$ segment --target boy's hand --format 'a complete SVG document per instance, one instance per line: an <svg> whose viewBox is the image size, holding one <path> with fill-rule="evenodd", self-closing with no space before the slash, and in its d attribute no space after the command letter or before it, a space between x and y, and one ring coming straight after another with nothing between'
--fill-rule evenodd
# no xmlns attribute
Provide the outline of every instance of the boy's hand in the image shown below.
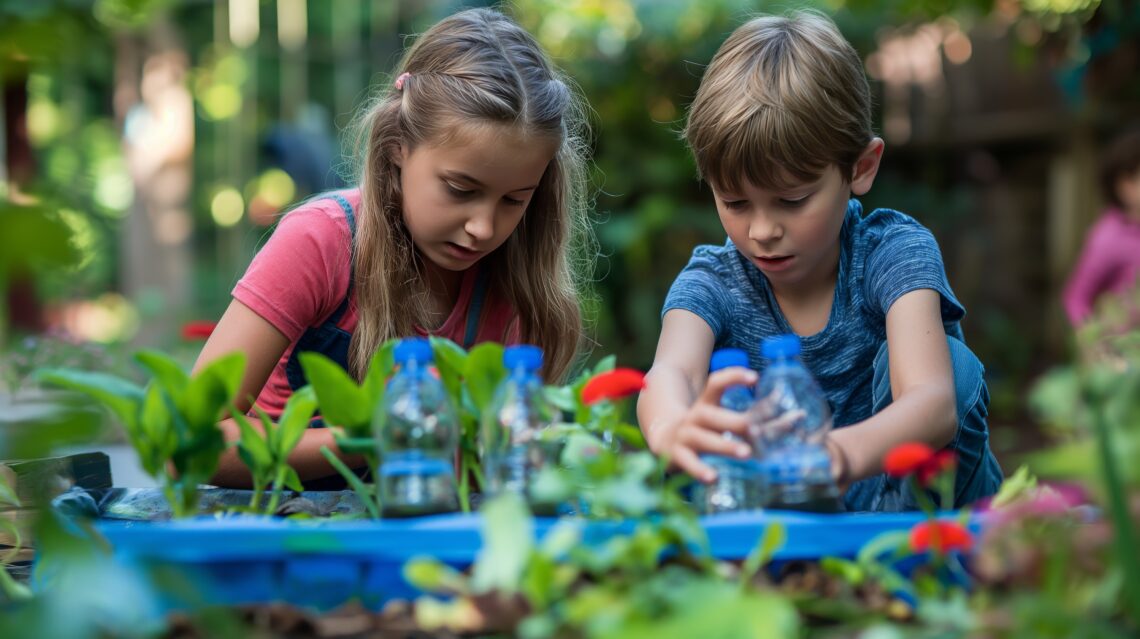
<svg viewBox="0 0 1140 639"><path fill-rule="evenodd" d="M825 446L830 457L831 461L831 469L833 478L841 495L845 493L849 486L851 481L850 472L850 462L846 452L838 441L829 434L824 440Z"/></svg>
<svg viewBox="0 0 1140 639"><path fill-rule="evenodd" d="M653 452L668 459L671 465L706 483L716 480L716 472L698 458L701 453L708 453L747 459L752 449L742 441L725 438L725 433L733 433L744 439L748 429L748 418L746 414L736 412L720 406L721 397L726 389L735 385L753 386L757 380L757 373L743 368L730 368L712 373L703 391L689 409L674 421L658 420L649 425L647 441Z"/></svg>

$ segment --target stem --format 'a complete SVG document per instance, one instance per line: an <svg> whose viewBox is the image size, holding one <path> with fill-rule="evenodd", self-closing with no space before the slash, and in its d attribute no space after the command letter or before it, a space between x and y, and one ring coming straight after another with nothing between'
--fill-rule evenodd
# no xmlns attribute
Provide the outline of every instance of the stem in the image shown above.
<svg viewBox="0 0 1140 639"><path fill-rule="evenodd" d="M284 481L287 466L283 465L278 468L271 487L270 500L265 513L271 515L276 512L280 498L282 485Z"/></svg>
<svg viewBox="0 0 1140 639"><path fill-rule="evenodd" d="M253 490L253 494L250 501L249 506L251 510L256 512L260 507L261 499L264 493L264 483L259 483L254 485Z"/></svg>
<svg viewBox="0 0 1140 639"><path fill-rule="evenodd" d="M470 490L468 472L469 471L467 454L460 455L460 470L459 497L461 509L463 513L469 513L470 509L469 490Z"/></svg>
<svg viewBox="0 0 1140 639"><path fill-rule="evenodd" d="M1111 442L1112 435L1103 413L1104 401L1090 401L1086 392L1086 399L1092 408L1093 425L1096 431L1101 464L1109 500L1110 510L1115 532L1114 539L1117 554L1123 567L1125 593L1130 604L1123 607L1135 618L1140 612L1140 562L1136 553L1135 534Z"/></svg>

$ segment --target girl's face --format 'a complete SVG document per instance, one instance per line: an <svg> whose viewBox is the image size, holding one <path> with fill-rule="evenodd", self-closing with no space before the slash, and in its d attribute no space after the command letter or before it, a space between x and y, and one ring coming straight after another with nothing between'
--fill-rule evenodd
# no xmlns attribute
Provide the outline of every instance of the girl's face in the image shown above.
<svg viewBox="0 0 1140 639"><path fill-rule="evenodd" d="M1123 205L1124 213L1134 220L1140 221L1140 167L1129 174L1125 174L1118 177L1116 185L1116 193Z"/></svg>
<svg viewBox="0 0 1140 639"><path fill-rule="evenodd" d="M487 125L466 129L443 145L424 144L412 149L402 148L396 162L401 168L404 221L417 248L428 261L446 271L464 271L503 244L519 224L544 173L557 149L558 141L539 137L523 137L516 128L503 125Z"/></svg>
<svg viewBox="0 0 1140 639"><path fill-rule="evenodd" d="M876 138L857 162L851 181L844 180L837 166L831 165L819 179L784 190L763 189L746 182L735 193L713 187L718 212L723 226L740 253L763 272L778 295L810 293L832 283L838 265L840 233L851 193L861 195L869 189L877 172L883 143Z"/></svg>

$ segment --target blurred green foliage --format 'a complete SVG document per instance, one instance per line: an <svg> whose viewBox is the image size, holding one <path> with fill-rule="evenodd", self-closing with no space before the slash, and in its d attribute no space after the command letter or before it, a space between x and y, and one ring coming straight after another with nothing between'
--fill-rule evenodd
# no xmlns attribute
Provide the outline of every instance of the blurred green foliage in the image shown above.
<svg viewBox="0 0 1140 639"><path fill-rule="evenodd" d="M227 28L229 4L174 0L10 0L0 5L0 76L27 73L28 125L38 169L26 192L48 196L56 223L67 228L77 260L41 278L41 291L52 298L87 297L118 286L124 223L133 195L121 144L122 117L115 114L116 53L125 42L183 50L189 62L187 81L195 105L194 185L189 204L194 223L194 315L216 318L229 300L229 290L268 231L243 220L233 227L219 227L210 211L218 192L239 193L247 209L268 182L266 171L273 165L263 146L273 126L296 121L298 108L316 105L333 135L344 131L373 88L386 81L406 38L460 7L494 3L446 0L389 2L306 2L306 41L294 51L279 44L277 2L256 2L261 33L251 47L234 46ZM763 1L517 0L504 7L532 32L582 89L594 112L596 221L602 252L597 271L596 354L612 353L629 366L648 367L656 342L661 304L671 282L697 244L724 241L708 189L701 185L678 133L705 66L727 34L754 12L785 12L791 5ZM832 16L863 56L873 53L885 32L935 20L953 20L965 30L999 14L1006 20L1027 22L1069 44L1047 50L1021 44L1016 54L1027 61L1061 51L1076 74L1088 60L1092 40L1084 30L1094 16L1117 21L1116 43L1137 33L1137 3L1126 0L1027 0L999 5L992 0L811 0L795 5L815 8ZM975 186L957 176L950 160L930 151L916 164L911 156L885 161L916 165L884 174L864 203L914 212L942 240L963 233L964 226L982 222ZM1033 363L1031 334L966 299L971 312L965 328L973 346L1002 379L1024 379ZM995 407L1009 410L1020 401L1018 384L995 388ZM286 184L297 200L308 194L301 184ZM141 307L160 302L134 299Z"/></svg>

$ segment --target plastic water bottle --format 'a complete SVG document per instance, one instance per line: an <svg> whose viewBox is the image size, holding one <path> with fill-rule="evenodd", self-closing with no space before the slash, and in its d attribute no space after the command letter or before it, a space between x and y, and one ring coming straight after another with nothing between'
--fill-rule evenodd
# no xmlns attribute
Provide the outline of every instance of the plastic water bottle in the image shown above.
<svg viewBox="0 0 1140 639"><path fill-rule="evenodd" d="M546 441L547 430L554 420L554 411L543 395L543 384L539 376L543 361L543 353L539 347L531 345L517 345L504 349L503 363L508 372L483 415L480 432L481 453L487 493L491 495L508 492L520 495L528 500L536 514L556 514L556 505L536 502L530 490L531 484L541 469L557 460L557 442Z"/></svg>
<svg viewBox="0 0 1140 639"><path fill-rule="evenodd" d="M711 484L698 483L694 485L691 495L692 504L700 513L709 514L759 508L764 500L764 479L753 459L740 459L718 455L706 454L701 456L702 461L713 468L717 474L717 479ZM721 398L721 406L742 413L749 410L754 400L753 390L747 386L735 385L726 389ZM710 363L710 373L729 367L749 367L747 352L740 349L727 348L714 351ZM722 435L731 441L744 442L737 435L726 432Z"/></svg>
<svg viewBox="0 0 1140 639"><path fill-rule="evenodd" d="M425 338L403 339L395 348L394 355L397 371L388 382L384 399L373 422L380 456L379 478L382 514L386 517L406 517L454 511L458 509L454 464L457 452L459 431L457 415L441 383L431 372L433 357L430 344Z"/></svg>
<svg viewBox="0 0 1140 639"><path fill-rule="evenodd" d="M832 425L830 409L821 389L800 358L801 344L797 335L781 335L762 342L762 353L768 363L761 376L752 413L752 434L762 470L767 479L770 495L768 506L772 508L834 513L843 509L831 473L831 461L823 441Z"/></svg>

